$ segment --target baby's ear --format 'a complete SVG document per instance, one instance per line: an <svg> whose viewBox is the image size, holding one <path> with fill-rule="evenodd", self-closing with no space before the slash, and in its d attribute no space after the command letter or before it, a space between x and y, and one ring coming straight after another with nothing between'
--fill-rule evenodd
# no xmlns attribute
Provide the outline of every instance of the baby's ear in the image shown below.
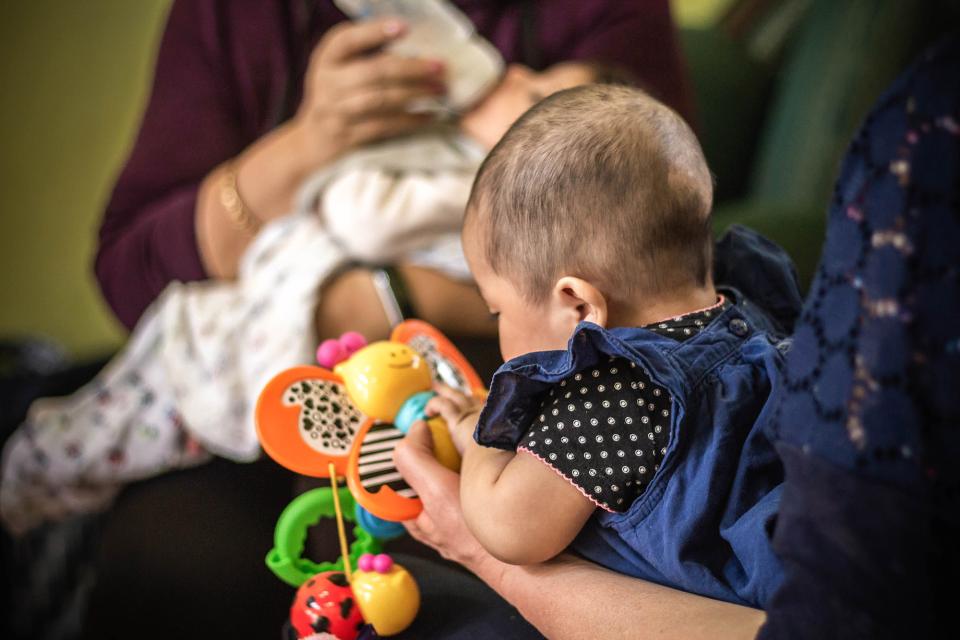
<svg viewBox="0 0 960 640"><path fill-rule="evenodd" d="M553 301L562 313L574 319L574 324L584 321L592 322L606 328L608 316L608 305L605 297L599 289L589 282L581 278L572 276L563 276L554 284Z"/></svg>

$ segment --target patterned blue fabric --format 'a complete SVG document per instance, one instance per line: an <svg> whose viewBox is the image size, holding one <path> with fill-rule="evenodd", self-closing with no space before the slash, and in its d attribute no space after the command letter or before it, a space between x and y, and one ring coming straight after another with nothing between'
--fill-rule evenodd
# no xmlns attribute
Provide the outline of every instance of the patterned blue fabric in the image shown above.
<svg viewBox="0 0 960 640"><path fill-rule="evenodd" d="M929 51L891 87L879 101L848 149L831 205L824 253L795 333L771 430L786 469L786 483L774 543L784 563L786 580L770 604L762 638L933 637L939 623L956 627L952 598L960 572L960 298L960 40L955 37Z"/></svg>
<svg viewBox="0 0 960 640"><path fill-rule="evenodd" d="M596 512L574 543L572 549L589 559L619 572L732 602L762 606L780 583L780 566L770 547L767 534L778 508L782 470L774 449L761 428L772 409L769 398L777 386L784 345L775 335L774 322L752 301L734 288L723 292L735 303L717 316L701 333L680 342L642 328L604 329L592 323L580 323L566 350L535 353L510 360L496 372L475 436L479 443L512 451L538 415L545 392L565 378L614 357L623 357L643 368L654 383L666 389L674 401L670 413L670 440L663 462L644 493L623 513ZM782 250L766 253L754 252L748 267L789 273L792 267ZM744 229L736 229L730 245L749 254L748 247L759 245L760 236ZM777 300L786 309L790 302Z"/></svg>

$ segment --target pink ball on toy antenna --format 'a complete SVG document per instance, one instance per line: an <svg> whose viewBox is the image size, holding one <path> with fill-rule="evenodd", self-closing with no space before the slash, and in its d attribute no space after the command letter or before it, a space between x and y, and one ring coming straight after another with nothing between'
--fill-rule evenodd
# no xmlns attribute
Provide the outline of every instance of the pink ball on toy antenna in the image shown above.
<svg viewBox="0 0 960 640"><path fill-rule="evenodd" d="M368 344L364 336L358 332L352 331L342 334L339 340L341 346L345 349L348 354L352 354Z"/></svg>
<svg viewBox="0 0 960 640"><path fill-rule="evenodd" d="M347 352L337 340L329 339L322 342L317 350L316 357L319 364L324 367L330 369L335 365L343 360L347 357Z"/></svg>
<svg viewBox="0 0 960 640"><path fill-rule="evenodd" d="M385 573L389 572L393 565L393 560L388 554L378 554L373 559L373 568L378 573Z"/></svg>
<svg viewBox="0 0 960 640"><path fill-rule="evenodd" d="M374 561L375 555L367 553L360 556L358 560L358 568L363 571L370 571L374 570Z"/></svg>

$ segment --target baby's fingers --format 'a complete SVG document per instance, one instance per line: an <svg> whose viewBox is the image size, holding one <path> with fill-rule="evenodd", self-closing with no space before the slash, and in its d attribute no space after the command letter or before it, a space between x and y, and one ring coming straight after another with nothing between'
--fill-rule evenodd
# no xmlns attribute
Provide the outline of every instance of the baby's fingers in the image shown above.
<svg viewBox="0 0 960 640"><path fill-rule="evenodd" d="M434 391L438 394L437 397L441 397L451 402L463 412L469 411L475 405L475 399L454 388L442 383L438 382L434 384Z"/></svg>
<svg viewBox="0 0 960 640"><path fill-rule="evenodd" d="M440 416L446 421L448 425L453 425L457 423L464 412L454 402L447 398L436 394L425 406L425 411L428 416Z"/></svg>

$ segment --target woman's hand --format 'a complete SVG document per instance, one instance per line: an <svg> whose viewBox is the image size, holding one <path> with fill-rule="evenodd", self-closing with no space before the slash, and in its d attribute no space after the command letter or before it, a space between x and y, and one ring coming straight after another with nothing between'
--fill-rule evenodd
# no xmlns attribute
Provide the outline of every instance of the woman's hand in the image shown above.
<svg viewBox="0 0 960 640"><path fill-rule="evenodd" d="M417 493L423 503L423 509L416 519L403 523L414 538L438 551L443 557L461 564L475 573L479 573L483 565L496 562L482 547L466 526L461 509L459 494L460 475L440 465L433 454L432 439L428 428L422 421L413 424L407 435L396 447L394 456L396 466L406 481Z"/></svg>
<svg viewBox="0 0 960 640"><path fill-rule="evenodd" d="M344 22L327 32L312 52L304 82L304 96L294 120L294 126L300 131L305 150L318 165L331 161L349 149L370 142L408 132L428 122L430 115L409 113L411 104L446 93L444 64L438 60L407 58L381 51L382 47L405 34L406 26L397 19L381 19L362 23Z"/></svg>
<svg viewBox="0 0 960 640"><path fill-rule="evenodd" d="M304 95L295 117L262 137L241 154L222 166L212 170L203 181L197 203L196 228L198 246L207 273L216 278L234 278L240 259L258 227L291 211L294 193L310 173L329 164L351 149L369 142L408 132L428 122L431 116L409 112L412 103L445 93L444 66L440 61L399 57L379 50L386 44L404 34L406 27L402 22L392 19L360 23L344 22L329 30L313 50L304 81ZM238 225L221 201L224 186L230 174L235 197L239 197L250 224Z"/></svg>

